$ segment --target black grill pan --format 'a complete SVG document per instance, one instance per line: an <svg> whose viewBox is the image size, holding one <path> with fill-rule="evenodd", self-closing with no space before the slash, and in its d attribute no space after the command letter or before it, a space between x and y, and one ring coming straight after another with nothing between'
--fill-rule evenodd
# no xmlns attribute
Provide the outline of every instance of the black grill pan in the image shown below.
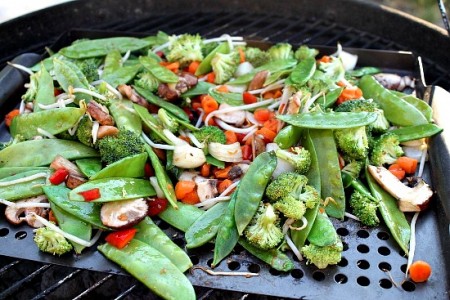
<svg viewBox="0 0 450 300"><path fill-rule="evenodd" d="M326 295L332 295L342 299L356 294L358 298L374 299L382 297L386 299L447 299L449 290L449 269L448 264L450 260L449 219L442 207L448 207L448 197L444 197L443 202L436 198L429 209L421 214L417 226L417 243L416 258L428 261L433 267L433 275L427 284L416 284L408 280L404 281L407 259L397 245L384 225L374 228L364 228L351 219L346 219L342 222L334 220L334 224L344 243L343 259L338 265L321 270L294 259L296 268L288 273L281 273L271 268L246 252L238 245L230 256L214 269L220 271L237 271L258 272L259 276L250 278L238 277L215 277L194 269L188 276L194 286L295 299L321 299ZM27 226L12 226L3 219L3 209L0 209L0 255L78 268L128 276L120 267L108 261L92 247L79 256L73 255L58 257L40 253L32 240L33 234L32 229ZM359 55L359 64L378 66L385 70L405 74L414 74L415 60L411 53L377 50L355 49L345 49ZM7 66L0 74L0 85L4 94L10 95L10 101L0 103L2 113L13 104L17 105L23 84L28 80L18 72ZM57 50L80 38L96 38L123 35L137 35L132 33L76 30L63 34L51 48ZM187 251L195 266L210 267L213 256L213 244ZM172 228L161 220L156 220L157 224L182 248L185 244L182 233ZM427 168L424 176L427 182L437 178L448 178L449 169L438 169L438 174L433 173L434 168ZM30 66L43 56L30 53L17 58L17 63ZM439 151L444 143L440 140L439 149L430 148L431 156L436 152L447 161L450 157L448 151ZM0 129L0 140L8 140L8 134L2 122ZM320 49L326 55L335 51L333 47L313 46ZM264 47L268 45L266 41L251 41L253 45ZM446 184L441 180L435 181L439 184ZM435 184L438 191L443 189ZM395 286L391 279L400 285ZM437 194L442 197L442 193Z"/></svg>

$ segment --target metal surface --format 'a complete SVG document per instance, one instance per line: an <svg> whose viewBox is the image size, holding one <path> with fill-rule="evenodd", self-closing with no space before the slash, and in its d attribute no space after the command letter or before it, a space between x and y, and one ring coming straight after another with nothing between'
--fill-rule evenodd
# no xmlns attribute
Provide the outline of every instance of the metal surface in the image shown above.
<svg viewBox="0 0 450 300"><path fill-rule="evenodd" d="M403 19L389 11L381 11L354 1L345 1L353 18L335 18L342 10L338 4L328 3L328 9L322 0L313 5L301 7L302 1L293 8L286 0L275 4L260 3L251 10L237 9L239 5L232 0L227 6L219 0L206 7L192 1L192 7L199 5L196 12L184 12L169 2L154 7L150 1L130 1L122 4L121 9L99 10L97 21L88 18L98 6L92 1L85 1L46 11L56 18L48 23L63 22L59 28L47 26L52 34L37 29L36 25L44 19L43 15L34 13L35 22L27 17L0 26L1 37L9 27L11 35L20 31L21 35L10 43L0 43L3 62L29 50L41 53L44 46L50 46L62 32L72 26L64 21L64 16L71 14L72 24L89 28L137 32L145 35L161 30L171 33L196 32L209 37L216 36L226 33L245 36L257 40L276 42L285 41L295 44L309 44L335 46L338 41L345 47L366 48L389 50L411 50L424 56L427 81L450 90L450 78L439 49L433 55L429 46L416 46L405 34L403 39L394 32L381 34L396 25L400 31L404 25L390 24L401 21L419 28L418 32L432 32L423 39L446 45L439 32L411 22L409 18ZM392 286L386 268L397 283L403 281L406 262L386 228L364 229L351 220L335 224L345 244L344 259L339 265L321 271L296 261L296 270L285 274L278 273L237 247L232 256L217 267L219 271L233 270L259 272L261 276L253 278L223 278L211 277L196 269L189 277L195 285L199 299L239 299L246 293L253 294L246 299L283 298L295 298L320 299L329 294L338 299L356 295L360 298L375 299L447 299L449 288L449 229L441 202L435 200L433 206L419 218L417 259L425 259L433 265L433 276L427 284L417 284L407 281L399 287ZM67 268L48 264L49 255L41 255L41 263L0 256L0 299L36 299L109 298L113 299L156 298L144 287L128 276L112 275L72 268L80 259L68 258L75 263ZM40 255L35 249L27 246L32 236L30 229L25 227L12 228L0 222L0 245L15 245L7 251ZM188 252L195 264L206 266L212 261L211 246L205 246L200 250ZM94 253L92 264L100 264L106 260ZM118 267L105 265L104 271L118 272ZM165 224L159 223L172 236L176 233ZM178 244L185 246L179 233L174 238ZM104 1L102 5L118 5L116 1ZM36 36L32 36L26 26L33 27ZM251 1L242 1L242 8L249 6ZM448 152L442 152L442 159L448 158ZM67 265L67 258L61 258L61 264ZM322 14L312 13L312 7L319 12L322 8ZM219 4L227 9L220 13ZM364 18L359 17L362 13L370 15ZM440 172L433 175L444 178ZM369 14L376 11L378 16Z"/></svg>

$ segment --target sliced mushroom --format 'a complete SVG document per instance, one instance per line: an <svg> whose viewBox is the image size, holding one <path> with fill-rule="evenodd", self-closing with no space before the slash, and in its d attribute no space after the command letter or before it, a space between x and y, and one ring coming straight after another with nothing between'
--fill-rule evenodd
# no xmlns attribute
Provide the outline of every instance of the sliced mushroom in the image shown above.
<svg viewBox="0 0 450 300"><path fill-rule="evenodd" d="M66 185L69 189L73 189L86 182L87 181L85 178L70 174L69 175L66 180Z"/></svg>
<svg viewBox="0 0 450 300"><path fill-rule="evenodd" d="M215 197L218 196L217 183L217 179L204 179L202 180L196 181L197 185L197 194L201 202Z"/></svg>
<svg viewBox="0 0 450 300"><path fill-rule="evenodd" d="M126 200L110 202L103 204L100 214L102 223L106 226L112 228L116 229L120 229L130 227L139 222L147 215L148 211L148 206L147 202L143 197L138 199Z"/></svg>
<svg viewBox="0 0 450 300"><path fill-rule="evenodd" d="M415 83L413 78L409 76L401 76L396 74L388 73L381 73L374 75L375 79L382 85L386 88L392 90L402 91L406 88L413 88L415 87Z"/></svg>
<svg viewBox="0 0 450 300"><path fill-rule="evenodd" d="M254 78L252 80L249 85L248 90L250 91L259 89L263 87L265 81L269 74L269 71L265 70L264 70L255 74Z"/></svg>
<svg viewBox="0 0 450 300"><path fill-rule="evenodd" d="M99 126L99 128L97 134L97 138L100 139L107 136L114 136L118 134L119 132L118 128L114 126L110 126L106 125L104 126Z"/></svg>
<svg viewBox="0 0 450 300"><path fill-rule="evenodd" d="M175 90L179 91L180 93L184 93L197 84L198 80L198 78L190 73L184 72L179 75L179 80L175 86Z"/></svg>
<svg viewBox="0 0 450 300"><path fill-rule="evenodd" d="M8 221L12 224L17 225L21 224L23 222L27 222L30 227L37 228L44 226L42 223L36 220L36 218L31 217L31 213L34 213L42 217L47 218L49 209L40 207L28 207L18 208L14 206L7 206L5 210L5 216ZM39 196L33 197L16 201L15 204L28 203L47 203L48 201L45 195L41 195Z"/></svg>
<svg viewBox="0 0 450 300"><path fill-rule="evenodd" d="M433 195L433 192L427 183L425 183L422 179L418 179L414 187L409 187L404 184L388 170L383 167L368 166L369 172L380 185L389 193L398 200L399 209L404 212L415 212L424 210L427 207L430 200Z"/></svg>
<svg viewBox="0 0 450 300"><path fill-rule="evenodd" d="M100 104L93 100L92 100L88 103L87 107L87 111L93 119L97 120L101 125L114 125L114 121L112 117L109 113L109 110L104 106Z"/></svg>
<svg viewBox="0 0 450 300"><path fill-rule="evenodd" d="M229 124L233 124L237 126L238 127L242 126L246 120L246 112L242 110L238 110L240 111L235 111L224 113L218 113L214 116ZM224 103L219 106L219 108L218 112L220 112L220 110L225 109L231 107L230 105Z"/></svg>
<svg viewBox="0 0 450 300"><path fill-rule="evenodd" d="M142 97L137 94L131 86L124 84L120 84L117 88L122 95L126 98L130 100L134 103L138 104L148 109L151 107L150 103Z"/></svg>
<svg viewBox="0 0 450 300"><path fill-rule="evenodd" d="M208 148L210 155L219 160L226 162L241 162L243 158L242 154L242 150L240 146L240 143L238 142L231 144L223 144L212 142L213 143L209 143Z"/></svg>
<svg viewBox="0 0 450 300"><path fill-rule="evenodd" d="M50 165L50 167L54 169L54 170L63 169L67 170L69 173L71 175L83 178L84 176L79 169L76 164L73 163L62 156L61 155L57 155L53 160Z"/></svg>
<svg viewBox="0 0 450 300"><path fill-rule="evenodd" d="M177 90L175 89L176 85L177 84L169 85L164 83L160 83L158 87L158 95L163 98L169 100L167 101L172 101L178 99L181 93Z"/></svg>

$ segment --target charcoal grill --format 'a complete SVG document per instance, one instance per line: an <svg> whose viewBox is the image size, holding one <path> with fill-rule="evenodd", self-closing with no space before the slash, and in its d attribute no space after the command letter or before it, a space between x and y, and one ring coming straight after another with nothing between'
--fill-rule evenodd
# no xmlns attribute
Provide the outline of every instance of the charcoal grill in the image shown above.
<svg viewBox="0 0 450 300"><path fill-rule="evenodd" d="M183 4L178 1L106 1L75 1L30 14L0 25L0 70L9 61L24 53L42 54L44 47L52 45L60 35L74 28L94 30L127 31L143 34L155 34L159 29L170 34L189 32L211 37L226 33L263 41L335 46L338 41L345 47L385 50L408 50L423 57L427 84L437 84L450 91L450 60L448 54L450 39L442 29L391 9L358 1L298 1L294 4L290 1L208 1L192 0ZM449 299L450 257L448 178L441 179L432 172L440 201L434 201L432 208L421 215L417 229L419 244L416 255L430 262L434 267L432 280L426 284L417 284L407 281L398 287L393 286L386 269L398 283L403 278L406 267L406 260L385 227L366 229L351 220L335 223L338 233L344 241L343 259L339 265L323 270L297 262L295 270L286 274L275 271L237 247L230 258L219 265L217 269L259 272L260 276L253 279L212 277L197 270L189 276L195 286L199 299L273 299L288 298L321 299L329 295L338 299L350 297L373 299L382 297L386 299ZM134 279L106 265L100 272L86 266L68 265L62 260L52 260L45 257L32 260L13 258L21 255L0 255L0 299L133 299L138 298L159 299ZM22 227L12 229L0 222L0 244L14 239L14 252L29 251L21 246L31 235L29 229ZM1 104L1 116L17 103L17 97L23 90L4 91L0 86L0 95L9 99ZM197 252L189 253L194 264L209 265L212 258L211 247L206 246ZM184 245L180 234L161 221L156 221L180 246ZM26 54L19 59L34 60L35 56ZM0 132L4 132L4 125L0 124Z"/></svg>

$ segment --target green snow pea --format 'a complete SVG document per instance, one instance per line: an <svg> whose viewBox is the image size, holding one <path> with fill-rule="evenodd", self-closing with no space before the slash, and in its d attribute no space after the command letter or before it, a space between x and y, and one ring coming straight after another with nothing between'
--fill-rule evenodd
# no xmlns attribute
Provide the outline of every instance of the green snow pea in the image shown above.
<svg viewBox="0 0 450 300"><path fill-rule="evenodd" d="M214 258L211 266L214 267L220 263L220 261L230 254L238 242L239 236L236 225L234 214L237 193L236 190L233 193L229 202L225 213L220 221L214 247Z"/></svg>
<svg viewBox="0 0 450 300"><path fill-rule="evenodd" d="M196 296L193 286L184 274L164 255L149 245L134 238L125 248L119 249L106 243L102 245L98 246L98 250L109 259L118 264L146 286L156 294L160 296L164 299L189 300L195 300Z"/></svg>
<svg viewBox="0 0 450 300"><path fill-rule="evenodd" d="M330 130L322 130L310 129L309 133L313 142L319 164L319 168L321 183L321 198L325 200L331 198L328 202L326 209L327 214L335 218L343 219L345 211L345 194L342 182L337 149L336 148L333 132Z"/></svg>
<svg viewBox="0 0 450 300"><path fill-rule="evenodd" d="M307 238L309 242L315 245L320 246L329 246L335 244L339 238L334 227L332 223L325 212L324 213L318 212L313 225L311 229Z"/></svg>
<svg viewBox="0 0 450 300"><path fill-rule="evenodd" d="M392 130L389 132L395 133L399 138L399 142L403 142L425 138L430 137L443 131L443 128L431 123L427 124L424 124L412 126L403 127Z"/></svg>
<svg viewBox="0 0 450 300"><path fill-rule="evenodd" d="M196 220L194 222L185 233L185 238L187 242L186 248L190 249L199 247L205 244L215 237L219 228L220 223L225 213L228 206L228 202L219 202L209 209Z"/></svg>
<svg viewBox="0 0 450 300"><path fill-rule="evenodd" d="M145 175L144 171L146 162L148 157L147 153L142 153L127 157L126 157L106 166L106 167L90 177L90 180L94 180L98 179L116 177L128 177L139 178Z"/></svg>
<svg viewBox="0 0 450 300"><path fill-rule="evenodd" d="M397 242L400 248L408 255L409 249L409 244L411 236L411 232L409 224L403 212L399 209L397 204L397 200L394 198L380 186L368 171L366 167L365 174L369 188L372 194L375 198L379 200L378 205L379 211L386 225L389 229L396 242Z"/></svg>
<svg viewBox="0 0 450 300"><path fill-rule="evenodd" d="M59 208L67 213L68 213L79 219L92 225L96 228L107 230L109 230L108 227L104 226L100 218L100 211L101 207L99 204L90 202L83 202L71 201L68 195L71 190L63 186L56 186L53 185L49 186L45 186L43 190L50 202L54 204Z"/></svg>
<svg viewBox="0 0 450 300"><path fill-rule="evenodd" d="M86 78L79 68L73 63L69 61L65 60L64 61L56 58L55 57L53 61L54 69L54 75L57 81L61 87L65 92L69 92L70 87L76 88L80 88L89 89L89 84ZM89 101L93 98L90 95L82 93L76 93L76 99L79 100L86 99L84 100Z"/></svg>
<svg viewBox="0 0 450 300"><path fill-rule="evenodd" d="M160 81L164 83L177 83L179 79L177 75L171 71L161 65L153 59L149 57L145 56L140 56L139 59L140 62L144 67L146 69L154 76Z"/></svg>
<svg viewBox="0 0 450 300"><path fill-rule="evenodd" d="M205 94L208 94L209 90L217 85L214 85L214 84L202 81L199 81L196 86L195 86L184 93L180 95L183 98L193 97Z"/></svg>
<svg viewBox="0 0 450 300"><path fill-rule="evenodd" d="M377 117L376 113L368 112L313 112L309 113L292 114L282 115L278 115L277 118L289 124L299 127L317 129L342 129L363 126L373 123Z"/></svg>
<svg viewBox="0 0 450 300"><path fill-rule="evenodd" d="M102 75L102 80L103 80L110 84L111 86L116 87L121 84L125 84L130 82L136 75L140 70L143 67L139 64L129 64L131 65L126 65L119 68L111 71L106 74Z"/></svg>
<svg viewBox="0 0 450 300"><path fill-rule="evenodd" d="M80 159L74 161L78 167L83 174L88 178L99 172L102 168L102 163L100 159L98 158L88 158L84 159Z"/></svg>
<svg viewBox="0 0 450 300"><path fill-rule="evenodd" d="M70 191L69 195L69 199L73 201L85 201L83 197L78 193L98 188L100 191L101 197L91 202L105 202L125 200L146 197L155 196L156 192L148 180L132 178L123 178L117 177L115 178L103 178L89 181L81 185Z"/></svg>
<svg viewBox="0 0 450 300"><path fill-rule="evenodd" d="M208 94L212 97L220 104L227 104L231 106L239 106L244 104L243 102L243 98L242 93L238 93L228 92L224 93L220 92L213 88L208 91Z"/></svg>
<svg viewBox="0 0 450 300"><path fill-rule="evenodd" d="M39 72L38 79L38 87L34 104L34 112L37 112L41 110L39 104L47 105L55 103L54 86L53 79L43 64L42 64Z"/></svg>
<svg viewBox="0 0 450 300"><path fill-rule="evenodd" d="M299 85L303 85L313 76L315 71L316 71L316 62L315 58L311 57L305 59L300 61L297 66L293 69L290 75L287 80L288 82Z"/></svg>
<svg viewBox="0 0 450 300"><path fill-rule="evenodd" d="M287 125L279 131L274 140L275 143L282 149L287 149L297 144L300 139L303 130L301 127L297 127L292 125Z"/></svg>
<svg viewBox="0 0 450 300"><path fill-rule="evenodd" d="M153 132L160 138L165 142L170 145L172 145L172 143L163 133L163 126L157 121L155 117L150 114L148 110L145 107L135 104L134 103L133 107L140 117L143 123Z"/></svg>
<svg viewBox="0 0 450 300"><path fill-rule="evenodd" d="M165 210L158 215L159 218L173 227L178 229L183 232L186 232L198 218L206 212L195 206L180 202L176 205L178 205L178 210L171 206L168 206Z"/></svg>
<svg viewBox="0 0 450 300"><path fill-rule="evenodd" d="M150 103L162 108L163 108L173 115L182 120L189 122L189 118L185 111L181 108L180 107L162 99L157 96L151 92L147 90L137 86L133 86L134 89L143 97Z"/></svg>
<svg viewBox="0 0 450 300"><path fill-rule="evenodd" d="M107 38L88 40L77 41L76 43L71 44L71 45L60 50L60 53L67 57L77 59L85 58L102 56L106 56L110 51L116 50L121 53L125 53L128 51L133 51L141 49L147 47L152 43L143 39L136 38L132 37L113 37L111 38Z"/></svg>
<svg viewBox="0 0 450 300"><path fill-rule="evenodd" d="M136 133L136 134L140 135L142 131L142 122L140 117L137 113L133 111L133 102L123 99L124 100L113 101L109 107L109 110L115 121L117 127L129 130Z"/></svg>
<svg viewBox="0 0 450 300"><path fill-rule="evenodd" d="M346 71L348 75L355 77L361 77L365 75L373 75L381 72L381 69L374 67L362 67L357 69Z"/></svg>
<svg viewBox="0 0 450 300"><path fill-rule="evenodd" d="M274 269L279 271L286 272L291 271L295 266L291 259L284 253L276 248L267 250L263 250L259 248L254 246L248 242L243 238L239 238L239 244L245 248L249 252L256 257L268 264Z"/></svg>
<svg viewBox="0 0 450 300"><path fill-rule="evenodd" d="M412 105L424 115L428 122L432 122L433 120L433 112L431 107L424 101L412 95L396 91L390 91L394 94L407 102Z"/></svg>
<svg viewBox="0 0 450 300"><path fill-rule="evenodd" d="M368 99L371 98L380 105L383 110L386 117L393 124L401 126L407 126L424 124L428 123L427 119L424 114L411 104L397 96L384 87L372 76L366 75L361 78L358 86L362 90L364 98Z"/></svg>
<svg viewBox="0 0 450 300"><path fill-rule="evenodd" d="M331 107L337 100L339 96L342 92L344 89L343 87L339 87L328 91L325 96L323 104L324 107L327 108ZM319 98L318 103L321 103Z"/></svg>
<svg viewBox="0 0 450 300"><path fill-rule="evenodd" d="M256 157L243 177L240 182L240 186L236 195L235 216L236 225L240 236L249 223L256 212L262 199L266 187L276 167L277 159L274 153L264 152Z"/></svg>
<svg viewBox="0 0 450 300"><path fill-rule="evenodd" d="M188 255L176 244L172 240L148 217L147 217L135 226L137 232L134 238L151 246L160 252L172 261L172 262L181 272L185 272L193 265Z"/></svg>
<svg viewBox="0 0 450 300"><path fill-rule="evenodd" d="M267 86L274 83L279 80L288 76L292 71L293 70L289 69L287 70L283 70L272 73L268 75L263 85L263 86Z"/></svg>
<svg viewBox="0 0 450 300"><path fill-rule="evenodd" d="M208 73L212 71L212 67L211 62L214 57L216 53L220 53L225 54L229 53L230 51L228 43L220 43L217 47L212 50L202 61L199 65L195 73L196 76L202 75Z"/></svg>
<svg viewBox="0 0 450 300"><path fill-rule="evenodd" d="M64 231L86 241L90 240L92 236L92 226L88 223L68 213L61 209L56 205L52 202L50 202L51 209L58 223L58 226ZM80 254L85 247L85 246L76 243L71 241L69 241L73 246L76 253Z"/></svg>
<svg viewBox="0 0 450 300"><path fill-rule="evenodd" d="M206 162L211 165L215 166L219 168L225 168L225 162L221 161L222 160L217 159L210 155L206 155Z"/></svg>
<svg viewBox="0 0 450 300"><path fill-rule="evenodd" d="M70 107L65 107L56 109L39 111L27 114L20 114L13 119L10 128L11 136L21 135L26 139L30 139L37 135L41 135L37 129L41 129L46 131L53 135L66 131L74 126L84 114L86 110L85 107L80 108Z"/></svg>
<svg viewBox="0 0 450 300"><path fill-rule="evenodd" d="M120 51L116 50L110 50L106 55L104 61L104 67L101 76L102 79L107 76L111 74L122 67L122 57Z"/></svg>
<svg viewBox="0 0 450 300"><path fill-rule="evenodd" d="M16 175L23 172L34 171L39 171L44 172L48 170L48 168L44 167L2 167L4 168L0 168L0 179L2 179L11 176Z"/></svg>
<svg viewBox="0 0 450 300"><path fill-rule="evenodd" d="M158 184L169 203L175 208L177 208L177 200L173 184L168 175L157 155L154 152L151 147L145 144L145 148L148 154L158 182Z"/></svg>
<svg viewBox="0 0 450 300"><path fill-rule="evenodd" d="M0 167L33 167L49 165L58 154L69 160L74 160L82 158L87 158L98 157L99 155L97 151L78 142L74 141L55 139L43 139L41 140L31 140L18 143L10 146L0 151Z"/></svg>
<svg viewBox="0 0 450 300"><path fill-rule="evenodd" d="M24 172L4 178L0 180L0 198L3 199L13 201L31 197L36 196L43 194L42 188L46 183L47 179L50 174L50 169L43 170L45 171L37 170L33 170ZM15 180L23 179L28 178L25 182L18 183L14 183Z"/></svg>
<svg viewBox="0 0 450 300"><path fill-rule="evenodd" d="M247 74L240 76L232 81L228 82L228 84L233 85L240 85L249 83L254 77L257 72L261 71L266 70L272 73L280 71L291 68L297 65L297 60L295 59L278 59L265 64L256 68L251 72Z"/></svg>

